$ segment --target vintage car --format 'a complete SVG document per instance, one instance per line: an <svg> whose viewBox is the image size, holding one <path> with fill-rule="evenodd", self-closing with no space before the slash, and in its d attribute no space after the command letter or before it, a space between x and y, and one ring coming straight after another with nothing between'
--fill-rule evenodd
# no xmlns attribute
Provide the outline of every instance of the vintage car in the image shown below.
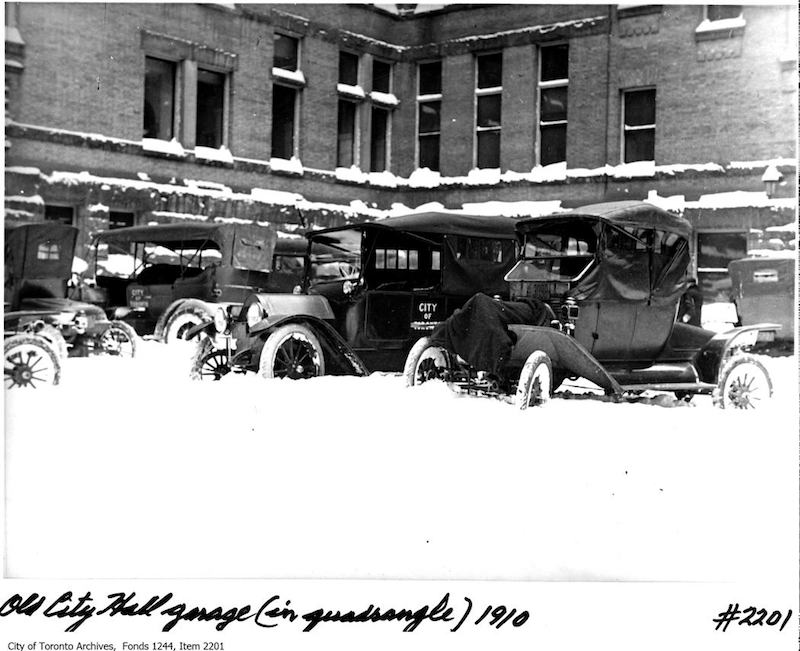
<svg viewBox="0 0 800 651"><path fill-rule="evenodd" d="M675 320L690 258L690 225L686 220L647 203L626 201L586 206L567 213L519 220L517 226L520 248L519 260L506 277L511 287L511 301L500 301L477 295L410 351L404 370L406 385L413 386L432 379L444 379L457 388L514 399L521 409L547 401L555 389L567 378L585 378L611 396L621 399L648 391L674 392L679 399L709 393L721 407L752 408L771 395L771 379L762 364L746 350L760 339L771 339L780 325L766 324L738 328L719 334Z"/></svg>
<svg viewBox="0 0 800 651"><path fill-rule="evenodd" d="M132 356L136 353L137 335L126 323L108 320L103 310L95 305L67 298L78 228L51 222L5 225L5 280L4 291L5 375L6 387L36 386L42 383L57 384L60 373L60 360L67 356L86 356L92 354ZM42 346L43 339L50 347Z"/></svg>
<svg viewBox="0 0 800 651"><path fill-rule="evenodd" d="M250 292L289 292L301 282L306 243L304 238L277 238L274 226L192 222L128 227L98 233L92 244L95 284L103 293L97 300L117 319L127 322L141 335L152 335L167 342L182 338L190 327L211 316L217 302L242 302Z"/></svg>
<svg viewBox="0 0 800 651"><path fill-rule="evenodd" d="M215 319L192 331L204 335L191 371L195 377L217 378L231 370L260 372L261 376L299 378L327 374L362 374L373 371L400 371L413 344L477 292L508 298L508 285L503 278L515 262L515 220L505 217L474 216L448 212L427 212L321 230L309 234L309 252L303 294L251 294L242 305L218 311Z"/></svg>
<svg viewBox="0 0 800 651"><path fill-rule="evenodd" d="M728 268L732 283L732 297L741 325L752 325L763 320L781 324L781 329L775 337L789 347L793 341L795 328L794 317L797 306L794 290L796 251L772 252L767 256L755 255L730 262Z"/></svg>

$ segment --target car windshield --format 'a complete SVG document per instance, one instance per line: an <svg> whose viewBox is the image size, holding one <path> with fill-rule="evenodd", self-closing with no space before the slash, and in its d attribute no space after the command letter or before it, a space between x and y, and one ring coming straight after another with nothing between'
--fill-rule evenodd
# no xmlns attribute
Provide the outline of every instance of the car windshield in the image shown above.
<svg viewBox="0 0 800 651"><path fill-rule="evenodd" d="M361 229L346 229L332 232L323 235L312 237L312 246L310 272L310 281L315 282L345 279L357 279L361 269Z"/></svg>
<svg viewBox="0 0 800 651"><path fill-rule="evenodd" d="M521 259L507 275L505 280L542 281L570 281L580 276L593 260L597 245L597 236L592 222L572 220L562 221L542 224L525 233Z"/></svg>

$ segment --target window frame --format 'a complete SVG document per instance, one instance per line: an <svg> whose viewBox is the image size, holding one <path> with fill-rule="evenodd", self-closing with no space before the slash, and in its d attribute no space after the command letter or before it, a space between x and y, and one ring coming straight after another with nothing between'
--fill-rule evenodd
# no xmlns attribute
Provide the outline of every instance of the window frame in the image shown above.
<svg viewBox="0 0 800 651"><path fill-rule="evenodd" d="M476 53L474 57L474 131L475 135L473 143L473 167L480 169L501 169L502 135L502 103L503 87L502 83L503 65L503 50ZM500 54L500 66L501 86L479 88L479 71L480 65L479 60L483 57L495 56ZM498 137L497 146L497 167L480 167L479 158L480 152L478 135L483 133L497 133ZM481 98L499 96L500 102L500 111L499 126L480 126L478 105Z"/></svg>
<svg viewBox="0 0 800 651"><path fill-rule="evenodd" d="M59 223L72 226L77 226L77 212L75 204L53 203L46 202L44 205L43 220L48 222ZM62 217L48 217L47 212L48 208L65 209L69 209L71 212L71 217L69 223L64 221Z"/></svg>
<svg viewBox="0 0 800 651"><path fill-rule="evenodd" d="M441 172L441 108L443 97L443 88L441 83L443 68L443 59L419 60L416 65L416 97L415 130L416 135L415 142L415 168L420 170L420 158L421 148L420 143L422 137L430 138L435 137L437 144L437 162L436 169L428 168L435 172ZM440 68L440 84L438 93L421 93L421 82L422 80L421 69L423 65L438 64ZM423 133L420 130L420 116L422 106L434 102L439 102L439 123L437 131L427 131Z"/></svg>
<svg viewBox="0 0 800 651"><path fill-rule="evenodd" d="M294 34L288 33L282 30L273 30L273 46L272 69L284 70L290 72L297 72L301 71L301 67L302 53L301 49L302 45L302 39ZM296 44L296 67L293 69L283 67L275 65L275 57L274 42L277 36L292 39Z"/></svg>
<svg viewBox="0 0 800 651"><path fill-rule="evenodd" d="M567 156L567 135L569 119L569 112L568 103L566 108L567 117L562 120L550 120L546 121L542 119L542 91L554 88L566 88L568 97L569 81L569 41L544 44L539 46L538 51L537 90L537 126L536 159L537 165L541 166L566 162ZM542 80L544 49L567 45L567 77L558 79L548 80ZM561 125L565 126L564 141L564 161L543 162L542 155L543 130L547 128Z"/></svg>
<svg viewBox="0 0 800 651"><path fill-rule="evenodd" d="M180 108L183 102L181 88L182 86L181 61L151 54L145 52L144 57L144 78L145 82L143 85L143 113L142 138L152 138L168 142L173 139L177 140L180 128ZM172 106L170 132L170 137L166 139L155 136L146 136L144 128L144 109L147 99L147 88L146 84L147 70L147 63L148 59L169 63L172 67L172 96L171 100Z"/></svg>
<svg viewBox="0 0 800 651"><path fill-rule="evenodd" d="M336 160L336 167L359 167L360 163L360 111L359 109L360 103L351 98L340 94L337 99L337 137ZM351 155L352 161L349 166L341 164L340 136L341 122L341 106L345 104L353 107L353 119L351 137L351 144L352 150Z"/></svg>
<svg viewBox="0 0 800 651"><path fill-rule="evenodd" d="M657 108L657 90L656 86L645 86L641 87L637 87L621 89L620 124L620 160L622 164L641 162L655 162L656 148ZM626 97L628 93L641 92L644 91L653 91L653 106L654 122L646 125L634 125L630 127L626 124ZM644 131L646 130L652 130L653 134L653 147L652 158L648 159L641 159L634 161L627 161L625 155L627 139L627 133L637 131Z"/></svg>
<svg viewBox="0 0 800 651"><path fill-rule="evenodd" d="M204 65L197 64L197 85L199 88L200 80L200 72L202 71L222 76L222 118L220 144L216 149L223 147L230 149L230 139L229 132L231 107L230 106L230 91L232 84L232 71L209 65L203 64ZM200 146L207 147L207 145L199 145L197 141L197 126L199 115L200 106L195 92L195 147Z"/></svg>
<svg viewBox="0 0 800 651"><path fill-rule="evenodd" d="M270 114L271 119L270 128L270 157L282 160L290 160L293 158L299 158L299 146L300 92L299 88L291 84L282 84L273 78ZM291 149L291 156L287 159L275 155L275 104L274 99L276 86L293 93Z"/></svg>

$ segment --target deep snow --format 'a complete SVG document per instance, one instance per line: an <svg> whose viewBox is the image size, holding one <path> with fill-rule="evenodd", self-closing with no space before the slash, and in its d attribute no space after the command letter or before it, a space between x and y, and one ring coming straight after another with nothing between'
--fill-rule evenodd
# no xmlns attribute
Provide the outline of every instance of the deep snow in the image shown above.
<svg viewBox="0 0 800 651"><path fill-rule="evenodd" d="M521 412L502 401L456 395L437 382L406 390L399 375L374 374L369 377L326 377L305 381L264 380L252 375L231 375L214 384L187 380L189 345L144 342L137 359L67 359L59 387L6 393L6 493L7 575L14 577L302 577L581 580L698 580L779 579L797 559L797 358L766 358L776 391L768 411L736 412L715 409L708 397L697 397L687 409L558 398L545 407Z"/></svg>

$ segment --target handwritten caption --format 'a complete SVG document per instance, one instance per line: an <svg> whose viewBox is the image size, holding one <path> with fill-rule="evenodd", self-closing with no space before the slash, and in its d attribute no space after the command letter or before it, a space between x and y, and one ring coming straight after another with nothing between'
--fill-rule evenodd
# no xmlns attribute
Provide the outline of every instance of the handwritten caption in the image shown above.
<svg viewBox="0 0 800 651"><path fill-rule="evenodd" d="M476 606L470 598L465 596L451 605L451 596L448 592L435 604L424 604L411 608L384 607L371 604L360 610L335 610L319 607L309 610L298 610L291 605L291 600L273 594L256 608L248 604L233 607L217 606L191 606L175 599L172 593L137 599L136 592L116 592L96 600L89 590L80 597L68 591L53 599L35 593L25 596L16 593L0 606L0 617L18 615L65 619L69 621L66 632L75 632L92 617L148 617L157 616L167 619L161 630L168 633L182 622L214 622L216 631L222 631L230 625L245 622L263 628L273 628L281 624L289 625L296 622L304 632L309 632L321 625L351 623L361 624L385 622L395 622L403 625L402 631L413 632L426 622L448 626L450 632L456 632L466 623L498 629L503 627L520 628L530 619L530 612L501 605Z"/></svg>
<svg viewBox="0 0 800 651"><path fill-rule="evenodd" d="M715 630L724 632L728 630L729 625L735 622L740 626L764 626L773 627L778 626L781 632L791 619L793 612L790 608L785 614L778 609L771 612L767 609L752 606L741 608L739 604L730 603L726 610L721 612L712 620L716 625Z"/></svg>

